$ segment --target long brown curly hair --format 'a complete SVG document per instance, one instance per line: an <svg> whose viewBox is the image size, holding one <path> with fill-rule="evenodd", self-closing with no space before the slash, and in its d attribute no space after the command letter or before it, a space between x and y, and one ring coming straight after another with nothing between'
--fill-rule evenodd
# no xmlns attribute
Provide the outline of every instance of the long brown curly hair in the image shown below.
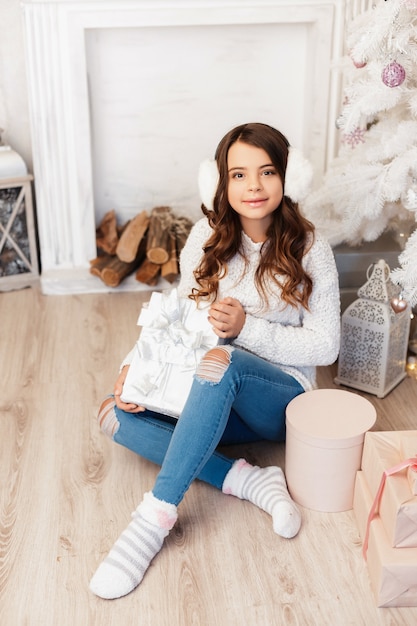
<svg viewBox="0 0 417 626"><path fill-rule="evenodd" d="M238 126L227 133L218 145L215 156L219 172L219 181L213 202L213 210L208 210L203 204L201 208L206 216L213 231L203 248L204 254L200 263L193 273L200 288L194 288L190 297L197 301L201 299L213 301L217 298L219 280L227 274L227 264L237 254L243 255L241 243L242 229L239 216L230 205L228 199L228 151L233 144L239 141L265 150L281 179L285 193L285 177L288 155L289 142L281 132L268 125L259 123L250 123ZM282 290L282 299L288 304L294 306L301 305L308 310L308 303L312 290L312 280L302 267L302 258L311 246L313 241L314 226L302 216L297 203L284 195L282 201L272 215L272 222L267 232L267 238L261 249L261 259L255 275L255 285L264 303L268 302L269 280Z"/></svg>

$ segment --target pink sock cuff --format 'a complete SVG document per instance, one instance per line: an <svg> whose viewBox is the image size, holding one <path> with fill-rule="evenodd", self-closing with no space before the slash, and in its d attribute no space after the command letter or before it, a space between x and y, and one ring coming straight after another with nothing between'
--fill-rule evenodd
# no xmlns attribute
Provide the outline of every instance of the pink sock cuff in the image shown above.
<svg viewBox="0 0 417 626"><path fill-rule="evenodd" d="M177 507L173 504L157 499L152 492L146 492L142 503L137 508L137 512L148 522L168 531L171 530L178 518Z"/></svg>
<svg viewBox="0 0 417 626"><path fill-rule="evenodd" d="M250 469L253 467L243 458L242 458L235 461L226 476L224 482L222 486L222 492L227 495L233 495L238 496L239 489L238 488L238 482L240 473L245 469Z"/></svg>
<svg viewBox="0 0 417 626"><path fill-rule="evenodd" d="M239 472L245 467L253 467L243 458L236 460L233 466L234 470Z"/></svg>

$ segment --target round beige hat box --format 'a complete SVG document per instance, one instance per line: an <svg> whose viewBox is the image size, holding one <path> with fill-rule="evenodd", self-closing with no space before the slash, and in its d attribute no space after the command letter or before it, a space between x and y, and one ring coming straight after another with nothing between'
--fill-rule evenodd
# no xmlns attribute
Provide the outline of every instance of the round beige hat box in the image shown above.
<svg viewBox="0 0 417 626"><path fill-rule="evenodd" d="M288 488L292 497L298 504L313 510L325 512L338 512L353 509L353 496L356 473L361 467L362 452L365 433L373 426L376 420L376 412L374 406L365 398L355 393L336 389L320 389L306 392L298 396L288 404L286 412L286 452L285 469Z"/></svg>

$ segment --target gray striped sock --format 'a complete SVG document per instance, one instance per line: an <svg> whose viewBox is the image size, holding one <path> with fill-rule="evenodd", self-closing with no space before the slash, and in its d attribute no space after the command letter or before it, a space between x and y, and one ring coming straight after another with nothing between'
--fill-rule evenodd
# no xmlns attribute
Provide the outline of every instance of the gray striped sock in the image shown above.
<svg viewBox="0 0 417 626"><path fill-rule="evenodd" d="M120 536L107 556L97 570L90 582L90 589L95 595L107 599L114 599L128 594L140 583L152 560L160 550L166 537L177 519L176 506L158 500L150 493L145 495L144 501L133 514L133 519L125 530Z"/></svg>
<svg viewBox="0 0 417 626"><path fill-rule="evenodd" d="M289 538L293 537L298 533L301 523L301 517L299 509L291 498L287 489L285 478L282 469L274 466L263 468L251 465L243 459L236 460L227 474L222 488L223 492L249 501L271 515L273 519L273 530L282 537Z"/></svg>

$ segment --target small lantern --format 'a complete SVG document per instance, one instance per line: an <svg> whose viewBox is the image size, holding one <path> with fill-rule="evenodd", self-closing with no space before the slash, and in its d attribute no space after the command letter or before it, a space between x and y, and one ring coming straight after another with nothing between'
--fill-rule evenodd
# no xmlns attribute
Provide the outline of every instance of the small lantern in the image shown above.
<svg viewBox="0 0 417 626"><path fill-rule="evenodd" d="M9 146L0 144L0 292L29 286L37 280L39 276L36 238L33 213L31 186L32 176L28 174L24 160Z"/></svg>
<svg viewBox="0 0 417 626"><path fill-rule="evenodd" d="M358 291L358 298L344 312L342 318L341 346L338 364L338 374L334 382L371 393L381 398L388 394L406 375L406 362L410 323L410 306L404 302L400 310L391 305L392 300L398 302L399 288L389 279L390 269L384 260L379 260L376 264L368 268L367 281Z"/></svg>

